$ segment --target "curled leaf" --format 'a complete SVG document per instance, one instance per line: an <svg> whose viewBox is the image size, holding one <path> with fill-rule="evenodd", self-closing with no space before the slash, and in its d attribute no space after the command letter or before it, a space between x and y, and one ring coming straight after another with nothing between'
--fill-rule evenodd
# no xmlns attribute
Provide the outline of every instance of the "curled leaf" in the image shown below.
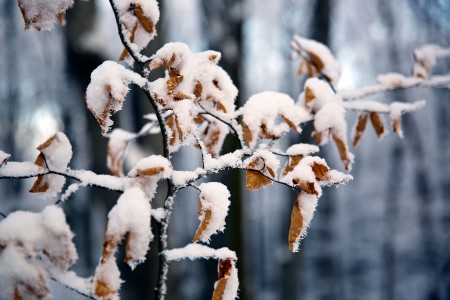
<svg viewBox="0 0 450 300"><path fill-rule="evenodd" d="M265 165L262 158L256 158L248 164L247 168L252 170L246 170L246 188L249 190L257 190L261 188L271 184L272 180L268 177L274 178L275 174L273 170Z"/></svg>
<svg viewBox="0 0 450 300"><path fill-rule="evenodd" d="M300 235L301 231L303 227L303 219L300 207L300 201L296 200L291 215L291 219L289 233L288 238L289 250L292 252L294 252L295 245L299 243L297 241Z"/></svg>
<svg viewBox="0 0 450 300"><path fill-rule="evenodd" d="M335 135L332 135L333 140L335 143L339 153L341 160L344 164L346 170L349 171L351 168L353 161L354 157L352 153L349 150L345 140Z"/></svg>
<svg viewBox="0 0 450 300"><path fill-rule="evenodd" d="M290 156L289 155L288 160L282 170L281 177L283 177L293 170L298 164L303 157L304 156L299 155L297 156Z"/></svg>

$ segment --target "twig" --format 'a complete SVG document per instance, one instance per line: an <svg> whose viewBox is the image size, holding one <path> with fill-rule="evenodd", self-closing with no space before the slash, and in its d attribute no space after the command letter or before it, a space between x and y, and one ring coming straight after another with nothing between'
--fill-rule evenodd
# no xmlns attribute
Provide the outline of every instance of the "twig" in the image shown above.
<svg viewBox="0 0 450 300"><path fill-rule="evenodd" d="M239 144L239 148L241 149L243 148L243 144L237 130L236 130L232 124L224 120L218 116L208 111L200 104L198 105L205 111L200 113L203 114L209 115L213 117L226 125L231 129L233 133L238 139Z"/></svg>
<svg viewBox="0 0 450 300"><path fill-rule="evenodd" d="M7 215L1 212L0 211L0 216L4 218L7 218Z"/></svg>
<svg viewBox="0 0 450 300"><path fill-rule="evenodd" d="M78 294L87 298L95 300L96 299L92 296L84 293L60 281L53 277L51 277L52 280L60 284L66 288Z"/></svg>

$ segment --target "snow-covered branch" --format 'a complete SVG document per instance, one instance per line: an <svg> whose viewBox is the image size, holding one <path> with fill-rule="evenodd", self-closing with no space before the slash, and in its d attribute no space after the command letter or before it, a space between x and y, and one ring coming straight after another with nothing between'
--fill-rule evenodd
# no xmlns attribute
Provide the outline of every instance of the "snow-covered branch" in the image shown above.
<svg viewBox="0 0 450 300"><path fill-rule="evenodd" d="M210 258L223 260L228 259L237 260L236 253L225 247L224 248L216 249L211 248L205 245L197 244L189 244L182 248L173 249L167 250L162 253L166 258L168 262L177 261L185 259L195 260L198 259L210 259Z"/></svg>

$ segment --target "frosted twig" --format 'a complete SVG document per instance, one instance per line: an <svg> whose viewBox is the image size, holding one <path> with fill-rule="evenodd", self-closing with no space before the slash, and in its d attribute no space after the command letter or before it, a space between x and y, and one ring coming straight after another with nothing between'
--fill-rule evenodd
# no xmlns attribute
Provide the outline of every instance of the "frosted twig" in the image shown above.
<svg viewBox="0 0 450 300"><path fill-rule="evenodd" d="M364 98L370 96L390 91L402 90L412 88L450 88L450 74L448 75L439 75L433 76L426 80L416 80L419 78L413 77L407 77L405 78L407 82L401 86L393 87L387 86L380 84L375 84L351 90L341 90L336 93L345 101L350 101Z"/></svg>
<svg viewBox="0 0 450 300"><path fill-rule="evenodd" d="M168 262L177 261L184 259L188 259L192 260L199 259L211 259L209 258L218 259L226 259L237 260L236 253L233 251L225 247L218 249L214 249L209 247L205 245L197 244L189 244L182 248L167 250L161 254L166 257Z"/></svg>
<svg viewBox="0 0 450 300"><path fill-rule="evenodd" d="M95 300L97 298L95 298L91 295L84 293L66 283L64 283L53 277L51 277L52 280L60 284L66 288L76 293L89 299L91 299Z"/></svg>
<svg viewBox="0 0 450 300"><path fill-rule="evenodd" d="M243 144L237 130L236 129L232 124L224 120L218 116L208 111L200 104L198 105L205 111L200 114L204 114L209 115L221 122L228 126L236 137L238 138L239 146L240 150L241 149L243 148Z"/></svg>

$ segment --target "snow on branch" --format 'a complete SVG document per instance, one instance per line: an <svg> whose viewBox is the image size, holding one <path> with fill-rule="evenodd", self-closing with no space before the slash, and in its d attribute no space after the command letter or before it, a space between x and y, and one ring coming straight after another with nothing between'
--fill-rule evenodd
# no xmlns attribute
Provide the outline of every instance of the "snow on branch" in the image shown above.
<svg viewBox="0 0 450 300"><path fill-rule="evenodd" d="M179 261L185 259L195 260L196 259L211 259L209 258L218 259L227 259L238 260L235 252L230 250L226 247L218 249L214 249L209 247L205 245L197 244L189 244L182 248L167 250L162 253L166 258L170 262L175 261Z"/></svg>

